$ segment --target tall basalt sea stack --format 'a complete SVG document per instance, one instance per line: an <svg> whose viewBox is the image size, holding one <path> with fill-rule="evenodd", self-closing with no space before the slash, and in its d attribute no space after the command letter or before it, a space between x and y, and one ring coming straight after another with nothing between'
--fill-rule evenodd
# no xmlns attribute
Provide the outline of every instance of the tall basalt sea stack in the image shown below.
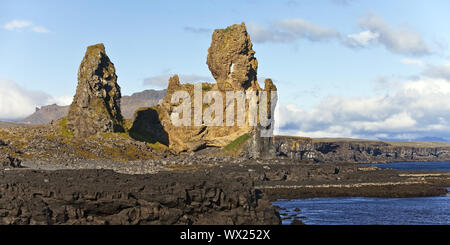
<svg viewBox="0 0 450 245"><path fill-rule="evenodd" d="M104 44L97 44L89 46L79 68L77 90L67 116L67 129L71 131L76 137L87 137L98 133L115 132L121 132L124 130L122 117L120 107L121 92L118 83L114 65L106 54Z"/></svg>

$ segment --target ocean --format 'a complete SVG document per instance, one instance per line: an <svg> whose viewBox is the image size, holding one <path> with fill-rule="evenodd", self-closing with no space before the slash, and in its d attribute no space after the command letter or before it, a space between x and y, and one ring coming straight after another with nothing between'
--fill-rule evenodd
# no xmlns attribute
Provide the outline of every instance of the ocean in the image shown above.
<svg viewBox="0 0 450 245"><path fill-rule="evenodd" d="M284 217L283 224L287 225L291 223L296 216L299 220L308 225L450 225L450 195L435 197L401 198L374 198L358 197L318 198L287 200L279 200L272 203L280 207L280 214ZM398 162L400 163L378 164L370 164L382 168L387 168L407 170L423 170L450 171L450 162Z"/></svg>

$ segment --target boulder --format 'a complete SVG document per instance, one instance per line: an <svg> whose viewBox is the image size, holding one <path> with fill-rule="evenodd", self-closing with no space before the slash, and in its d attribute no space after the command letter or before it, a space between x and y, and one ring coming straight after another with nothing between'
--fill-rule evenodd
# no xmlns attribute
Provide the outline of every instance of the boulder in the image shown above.
<svg viewBox="0 0 450 245"><path fill-rule="evenodd" d="M102 132L120 132L124 130L123 125L123 119L121 114L120 105L121 94L114 65L110 60L106 54L105 48L103 44L98 44L89 46L79 68L78 77L78 84L75 96L69 110L67 118L67 127L76 137L87 137Z"/></svg>
<svg viewBox="0 0 450 245"><path fill-rule="evenodd" d="M17 168L21 167L22 160L21 160L18 158L12 156L8 154L1 154L0 157L0 167L5 167L10 168L8 167Z"/></svg>

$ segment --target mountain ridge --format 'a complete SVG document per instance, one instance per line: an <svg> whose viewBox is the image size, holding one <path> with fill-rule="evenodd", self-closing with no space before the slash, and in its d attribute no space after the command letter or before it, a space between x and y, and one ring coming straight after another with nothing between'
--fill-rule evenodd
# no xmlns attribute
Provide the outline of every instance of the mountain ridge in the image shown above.
<svg viewBox="0 0 450 245"><path fill-rule="evenodd" d="M138 108L143 107L149 107L154 105L159 104L166 94L166 90L159 90L150 89L134 93L128 96L123 96L121 101L122 113L123 117L127 119L132 118L134 113ZM54 104L51 105L47 105L40 108L36 108L36 111L32 114L21 120L17 122L18 124L33 125L38 125L47 124L53 121L61 118L67 115L70 106L61 106Z"/></svg>

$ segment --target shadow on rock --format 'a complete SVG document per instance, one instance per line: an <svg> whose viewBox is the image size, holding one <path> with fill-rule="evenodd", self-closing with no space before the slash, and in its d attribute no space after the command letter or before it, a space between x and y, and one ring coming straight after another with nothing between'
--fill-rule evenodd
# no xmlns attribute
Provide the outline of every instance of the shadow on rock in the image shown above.
<svg viewBox="0 0 450 245"><path fill-rule="evenodd" d="M158 142L167 146L169 145L169 139L168 134L165 130L159 118L159 114L155 109L151 108L139 108L135 113L132 127L130 128L129 133L130 137L136 140L141 141L152 143L156 143Z"/></svg>

